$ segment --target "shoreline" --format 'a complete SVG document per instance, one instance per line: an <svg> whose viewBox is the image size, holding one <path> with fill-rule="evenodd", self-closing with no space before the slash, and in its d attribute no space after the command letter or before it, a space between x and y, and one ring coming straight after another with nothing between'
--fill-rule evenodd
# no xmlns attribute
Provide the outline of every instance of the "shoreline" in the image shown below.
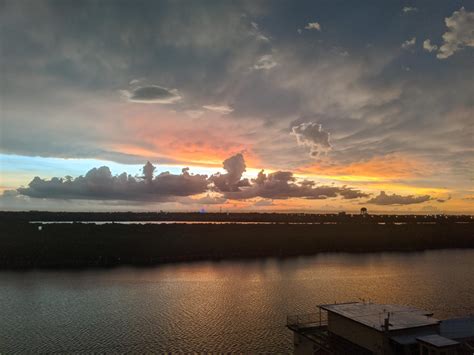
<svg viewBox="0 0 474 355"><path fill-rule="evenodd" d="M417 252L436 249L459 249L474 248L474 224L443 223L437 224L356 224L352 223L330 224L143 224L92 224L88 223L58 224L43 224L41 230L34 223L1 221L0 226L0 269L56 269L125 266L146 266L180 262L270 258L287 258L333 252L356 253L387 252Z"/></svg>

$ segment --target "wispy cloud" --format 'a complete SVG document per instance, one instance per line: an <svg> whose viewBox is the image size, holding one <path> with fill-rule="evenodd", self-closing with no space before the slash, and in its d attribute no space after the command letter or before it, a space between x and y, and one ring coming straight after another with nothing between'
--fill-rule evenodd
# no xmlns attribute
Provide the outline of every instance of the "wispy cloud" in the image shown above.
<svg viewBox="0 0 474 355"><path fill-rule="evenodd" d="M416 12L419 10L415 7L410 6L406 6L401 10L405 13L409 13Z"/></svg>
<svg viewBox="0 0 474 355"><path fill-rule="evenodd" d="M227 105L204 105L203 108L207 110L222 114L224 115L232 113L234 110L233 108Z"/></svg>
<svg viewBox="0 0 474 355"><path fill-rule="evenodd" d="M428 39L423 42L423 49L429 52L432 52L437 50L438 48L438 46L434 44L431 43L430 39Z"/></svg>
<svg viewBox="0 0 474 355"><path fill-rule="evenodd" d="M309 22L304 28L307 30L314 30L321 31L321 25L317 22Z"/></svg>
<svg viewBox="0 0 474 355"><path fill-rule="evenodd" d="M414 47L414 46L416 43L416 37L412 37L411 39L407 40L406 41L402 43L401 47L404 49L408 49Z"/></svg>
<svg viewBox="0 0 474 355"><path fill-rule="evenodd" d="M277 62L274 60L273 55L269 54L268 55L264 55L259 58L255 64L254 63L253 69L260 70L268 70L273 68L277 66Z"/></svg>

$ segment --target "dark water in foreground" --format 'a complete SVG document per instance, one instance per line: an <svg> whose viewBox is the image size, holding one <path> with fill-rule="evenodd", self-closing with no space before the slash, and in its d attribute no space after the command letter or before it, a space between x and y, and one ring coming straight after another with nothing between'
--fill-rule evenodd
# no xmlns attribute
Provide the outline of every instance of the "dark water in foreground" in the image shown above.
<svg viewBox="0 0 474 355"><path fill-rule="evenodd" d="M360 297L377 302L408 304L433 311L436 317L462 316L474 312L474 250L443 250L420 253L332 254L281 261L275 260L189 263L146 268L120 268L107 270L0 272L0 353L25 352L154 352L173 351L177 352L198 351L289 352L292 348L291 333L284 327L287 314L314 312L316 304L356 300Z"/></svg>

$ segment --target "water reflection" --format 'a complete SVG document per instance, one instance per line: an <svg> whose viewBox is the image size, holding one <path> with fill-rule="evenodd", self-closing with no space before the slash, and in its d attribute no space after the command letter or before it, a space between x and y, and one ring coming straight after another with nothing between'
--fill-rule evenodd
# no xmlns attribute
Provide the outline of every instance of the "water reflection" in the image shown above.
<svg viewBox="0 0 474 355"><path fill-rule="evenodd" d="M474 250L450 250L407 254L390 253L355 255L347 254L323 254L318 256L283 260L268 259L256 261L228 262L202 262L168 265L152 268L119 268L111 270L0 272L0 310L3 322L0 326L0 352L30 352L73 351L92 352L201 351L286 352L292 349L291 334L284 326L286 314L312 312L316 304L364 298L383 303L401 303L434 311L437 317L463 315L474 310Z"/></svg>

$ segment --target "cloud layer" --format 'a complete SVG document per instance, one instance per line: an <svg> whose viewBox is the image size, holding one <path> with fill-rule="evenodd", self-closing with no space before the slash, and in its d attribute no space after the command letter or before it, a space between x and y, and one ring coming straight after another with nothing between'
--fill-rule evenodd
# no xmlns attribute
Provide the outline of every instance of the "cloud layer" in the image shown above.
<svg viewBox="0 0 474 355"><path fill-rule="evenodd" d="M379 195L367 201L366 203L378 205L408 205L421 203L432 200L432 197L429 195L416 196L412 195L403 196L403 195L392 194L388 194L384 191L381 191Z"/></svg>
<svg viewBox="0 0 474 355"><path fill-rule="evenodd" d="M155 167L149 162L143 167L143 177L134 177L125 173L114 176L107 166L92 169L83 176L75 178L54 178L47 180L35 177L26 188L19 188L18 192L23 195L36 198L63 199L112 200L145 201L162 201L171 197L196 195L205 192L208 186L207 175L191 175L186 167L179 176L165 172L153 177Z"/></svg>
<svg viewBox="0 0 474 355"><path fill-rule="evenodd" d="M276 200L296 198L311 199L324 199L340 197L349 200L370 196L357 189L345 186L336 186L318 185L313 181L296 179L291 171L281 171L265 174L263 170L259 172L257 177L251 180L242 177L246 167L243 155L239 153L223 161L223 167L226 173L218 173L211 176L190 174L188 168L183 169L181 174L177 175L164 172L154 176L156 167L149 162L144 165L141 176L132 176L125 173L113 176L108 166L90 169L84 176L60 178L55 177L49 180L35 177L26 188L18 188L17 193L33 198L60 199L105 200L146 201L150 202L165 201L172 197L183 197L201 194L212 190L222 196L212 196L208 195L192 201L196 203L209 204L217 204L224 203L227 199L234 200L245 200L259 198ZM8 190L7 195L14 192Z"/></svg>
<svg viewBox="0 0 474 355"><path fill-rule="evenodd" d="M326 152L331 149L330 138L330 134L322 129L322 125L318 123L312 122L305 122L292 127L292 133L296 138L298 145L306 146L310 148L310 155L313 157L318 156L322 152Z"/></svg>
<svg viewBox="0 0 474 355"><path fill-rule="evenodd" d="M288 199L293 198L316 199L323 199L339 197L346 199L354 199L368 196L369 195L356 189L344 186L343 187L318 185L312 181L305 180L301 181L297 181L292 172L286 171L277 171L266 175L263 170L258 173L258 176L250 181L247 179L242 179L242 175L246 168L244 159L240 153L225 160L223 165L227 173L214 175L210 178L214 183L216 189L223 194L226 198L234 200L241 200L250 199L258 197L269 199Z"/></svg>
<svg viewBox="0 0 474 355"><path fill-rule="evenodd" d="M261 166L273 171L301 172L303 168L316 163L329 167L347 167L343 173L364 175L372 181L380 181L388 191L417 194L417 188L445 187L454 198L442 205L452 209L466 194L472 194L473 138L472 35L473 2L433 0L425 4L392 2L347 3L341 12L341 2L283 0L276 3L261 1L138 1L132 5L123 1L41 1L5 0L0 12L2 53L0 153L15 156L56 158L97 159L125 164L140 164L145 161L183 166L216 167L227 157L238 152L246 152L248 170ZM428 169L416 169L421 174L399 176L389 169L364 171L365 162L381 160L392 153L436 167L436 175ZM27 167L2 189L14 188L29 182L33 176L60 176L60 168L47 174L32 172ZM12 176L19 170L16 164L1 166ZM407 51L400 48L403 42L415 39ZM390 188L396 183L411 187L404 190ZM225 188L230 189L233 183L221 177ZM386 164L399 167L404 164L391 162Z"/></svg>

